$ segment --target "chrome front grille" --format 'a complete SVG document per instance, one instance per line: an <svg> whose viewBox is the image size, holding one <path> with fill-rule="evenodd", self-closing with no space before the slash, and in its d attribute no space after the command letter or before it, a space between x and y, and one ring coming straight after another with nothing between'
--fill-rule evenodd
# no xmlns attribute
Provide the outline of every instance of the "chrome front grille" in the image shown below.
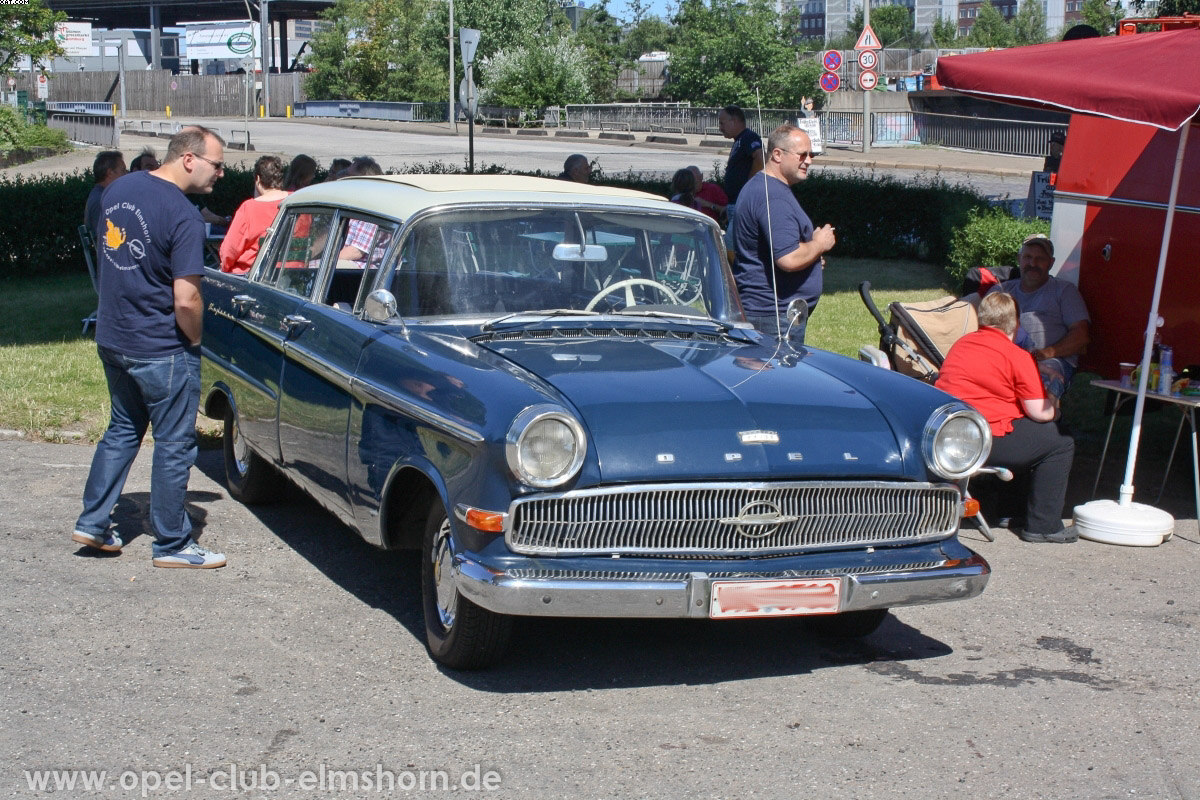
<svg viewBox="0 0 1200 800"><path fill-rule="evenodd" d="M942 484L867 482L800 482L779 484L722 484L656 485L582 490L553 495L535 495L512 502L506 542L515 553L545 556L588 555L633 555L699 558L780 555L826 549L904 544L946 538L958 528L961 498L956 486Z"/></svg>

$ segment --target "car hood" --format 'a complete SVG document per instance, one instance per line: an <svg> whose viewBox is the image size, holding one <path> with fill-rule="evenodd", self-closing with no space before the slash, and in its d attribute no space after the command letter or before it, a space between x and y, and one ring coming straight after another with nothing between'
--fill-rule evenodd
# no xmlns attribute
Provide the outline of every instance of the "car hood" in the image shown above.
<svg viewBox="0 0 1200 800"><path fill-rule="evenodd" d="M685 338L614 335L610 337L544 341L521 339L480 343L552 385L575 407L587 429L602 482L693 479L894 478L904 476L904 451L889 419L860 389L809 363L816 352L800 347L782 359L761 345Z"/></svg>

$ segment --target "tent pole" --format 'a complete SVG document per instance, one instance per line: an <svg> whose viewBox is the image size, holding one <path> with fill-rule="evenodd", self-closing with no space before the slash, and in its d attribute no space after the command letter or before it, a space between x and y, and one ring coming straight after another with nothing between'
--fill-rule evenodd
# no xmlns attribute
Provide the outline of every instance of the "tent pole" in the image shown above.
<svg viewBox="0 0 1200 800"><path fill-rule="evenodd" d="M1124 480L1119 492L1119 506L1130 506L1134 492L1133 480L1150 369L1149 368L1154 336L1157 326L1158 312L1167 256L1171 237L1183 164L1189 132L1194 116L1181 127L1170 193L1151 307L1146 328L1138 389L1134 412Z"/></svg>

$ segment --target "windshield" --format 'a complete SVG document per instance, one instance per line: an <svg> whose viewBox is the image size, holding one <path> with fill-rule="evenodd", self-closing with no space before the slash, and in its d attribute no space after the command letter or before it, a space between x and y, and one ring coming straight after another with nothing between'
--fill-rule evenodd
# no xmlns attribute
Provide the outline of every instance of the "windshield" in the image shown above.
<svg viewBox="0 0 1200 800"><path fill-rule="evenodd" d="M473 208L438 213L417 221L405 236L396 268L384 286L396 297L399 314L410 317L463 315L518 318L524 312L544 311L672 315L733 321L743 319L733 283L711 225L685 216L641 210L544 208L500 209Z"/></svg>

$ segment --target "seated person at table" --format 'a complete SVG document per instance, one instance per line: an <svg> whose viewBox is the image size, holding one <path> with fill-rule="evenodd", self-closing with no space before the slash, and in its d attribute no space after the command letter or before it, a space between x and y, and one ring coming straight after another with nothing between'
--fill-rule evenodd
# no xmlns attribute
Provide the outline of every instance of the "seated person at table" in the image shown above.
<svg viewBox="0 0 1200 800"><path fill-rule="evenodd" d="M256 161L254 169L254 197L242 203L234 215L219 251L221 271L236 274L245 274L252 267L259 249L260 240L274 220L281 201L290 194L283 189L284 165L277 156L262 156Z"/></svg>
<svg viewBox="0 0 1200 800"><path fill-rule="evenodd" d="M994 439L988 463L1029 473L1025 529L1018 534L1023 541L1038 543L1064 543L1076 541L1076 533L1063 528L1062 515L1067 483L1073 460L1074 441L1061 434L1055 422L1056 403L1046 396L1035 363L1028 353L1012 343L1017 326L1018 305L1012 296L1004 292L991 292L981 300L979 311L979 330L962 337L950 348L935 386L971 405L987 419Z"/></svg>
<svg viewBox="0 0 1200 800"><path fill-rule="evenodd" d="M1042 233L1025 238L1019 253L1020 278L1000 283L993 291L1002 291L1011 294L1020 308L1020 328L1028 337L1028 344L1019 335L1017 341L1032 352L1044 385L1056 402L1063 396L1078 366L1078 355L1085 351L1090 338L1088 310L1076 286L1068 281L1049 275L1055 261L1053 242Z"/></svg>

